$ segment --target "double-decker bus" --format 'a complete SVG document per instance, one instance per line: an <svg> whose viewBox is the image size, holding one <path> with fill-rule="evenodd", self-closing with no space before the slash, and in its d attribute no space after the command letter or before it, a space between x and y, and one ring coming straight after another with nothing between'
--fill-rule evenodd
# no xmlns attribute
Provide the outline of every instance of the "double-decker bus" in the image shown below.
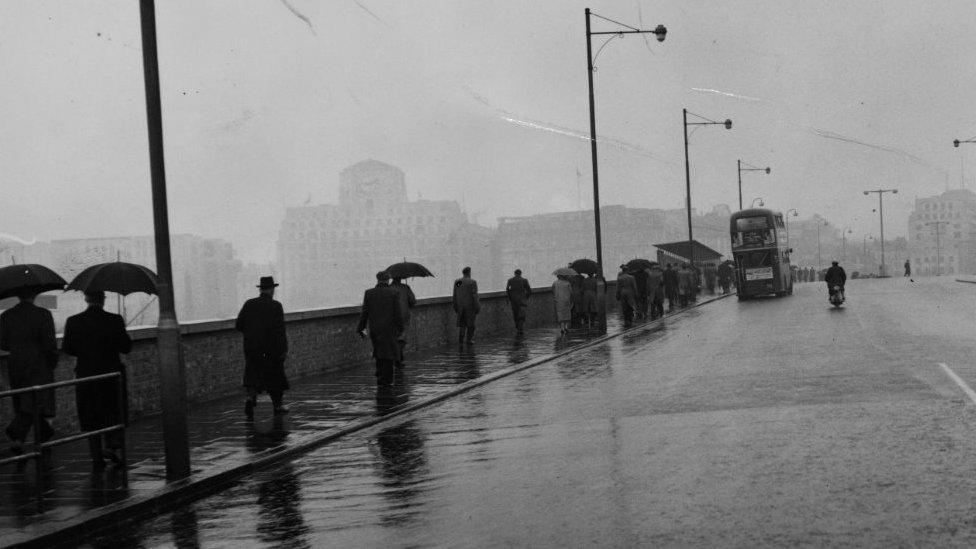
<svg viewBox="0 0 976 549"><path fill-rule="evenodd" d="M730 219L732 256L736 266L736 281L737 295L740 300L752 297L771 294L781 296L792 294L793 289L791 272L790 255L792 249L788 247L787 236L782 213L766 209L746 209L732 214Z"/></svg>

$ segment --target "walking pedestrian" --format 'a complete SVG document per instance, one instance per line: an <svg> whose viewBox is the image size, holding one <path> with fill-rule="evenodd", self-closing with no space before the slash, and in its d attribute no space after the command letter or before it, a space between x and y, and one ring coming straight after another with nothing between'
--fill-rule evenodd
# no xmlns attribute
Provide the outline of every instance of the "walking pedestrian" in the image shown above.
<svg viewBox="0 0 976 549"><path fill-rule="evenodd" d="M55 382L53 373L58 361L58 354L52 312L33 304L36 294L31 290L25 289L17 294L18 304L0 314L0 349L9 353L6 360L10 389L16 389ZM23 445L36 420L41 432L34 431L34 441L42 443L53 437L53 430L47 420L55 415L55 393L53 388L41 391L24 393L12 397L14 417L5 432L11 441L10 452L19 455L24 452ZM35 418L35 410L40 417Z"/></svg>
<svg viewBox="0 0 976 549"><path fill-rule="evenodd" d="M408 285L402 282L402 278L394 278L391 286L397 294L401 313L403 320L403 327L398 336L398 354L395 363L396 370L402 371L404 367L404 358L406 343L406 333L409 327L412 312L412 308L416 305L416 298L414 293Z"/></svg>
<svg viewBox="0 0 976 549"><path fill-rule="evenodd" d="M650 315L651 319L663 316L664 312L663 306L664 296L664 282L663 271L659 265L655 264L648 270L647 283L647 292L650 303Z"/></svg>
<svg viewBox="0 0 976 549"><path fill-rule="evenodd" d="M676 269L672 269L672 264L668 263L666 266L664 273L664 279L665 293L669 303L669 312L673 311L678 301L678 278Z"/></svg>
<svg viewBox="0 0 976 549"><path fill-rule="evenodd" d="M122 373L122 378L94 381L75 385L76 405L80 427L84 431L92 431L127 423L127 396L125 370L119 354L129 354L133 345L126 329L123 316L104 311L105 293L101 291L84 292L87 310L67 318L63 334L62 349L66 354L76 357L75 378L80 378L116 372ZM88 436L89 451L93 467L104 467L106 458L117 465L123 463L119 453L123 446L124 436L120 430L101 435Z"/></svg>
<svg viewBox="0 0 976 549"><path fill-rule="evenodd" d="M523 335L527 304L529 298L531 294L531 289L530 285L526 279L522 277L522 270L516 269L513 277L508 280L506 286L506 293L510 303L517 335Z"/></svg>
<svg viewBox="0 0 976 549"><path fill-rule="evenodd" d="M588 328L595 321L598 313L598 296L600 280L593 273L589 273L583 281L582 288L582 321Z"/></svg>
<svg viewBox="0 0 976 549"><path fill-rule="evenodd" d="M677 274L678 278L678 290L680 305L682 307L688 307L694 291L694 274L687 263L683 263Z"/></svg>
<svg viewBox="0 0 976 549"><path fill-rule="evenodd" d="M624 327L628 327L632 325L633 317L636 307L637 291L635 278L626 271L625 265L620 265L620 271L617 277L617 282L616 297L620 304L624 322Z"/></svg>
<svg viewBox="0 0 976 549"><path fill-rule="evenodd" d="M630 274L634 277L637 290L636 297L636 309L635 318L644 318L647 313L648 302L647 283L647 271L644 269L640 269Z"/></svg>
<svg viewBox="0 0 976 549"><path fill-rule="evenodd" d="M910 262L907 258L904 264L904 277L908 277L911 276L911 267Z"/></svg>
<svg viewBox="0 0 976 549"><path fill-rule="evenodd" d="M475 331L475 321L480 308L477 282L471 276L471 268L467 266L462 269L462 277L455 280L452 299L454 311L457 315L457 325L459 329L458 338L459 343L473 343L473 335Z"/></svg>
<svg viewBox="0 0 976 549"><path fill-rule="evenodd" d="M706 288L709 293L713 295L715 294L717 274L714 263L706 263L704 266L704 270L703 274Z"/></svg>
<svg viewBox="0 0 976 549"><path fill-rule="evenodd" d="M572 318L572 285L564 276L558 275L556 280L552 283L552 292L555 310L555 317L560 326L560 335L564 334L568 332L570 322Z"/></svg>
<svg viewBox="0 0 976 549"><path fill-rule="evenodd" d="M357 328L360 337L365 338L368 332L372 344L375 363L375 373L378 387L389 387L394 383L395 363L399 354L398 338L404 327L398 292L389 286L390 276L388 272L382 271L376 274L376 286L365 291L360 319Z"/></svg>
<svg viewBox="0 0 976 549"><path fill-rule="evenodd" d="M243 384L247 393L245 404L245 415L248 420L252 420L258 394L266 391L271 397L274 415L288 413L288 408L283 403L283 393L290 388L284 368L288 350L288 345L282 305L273 298L277 285L272 276L261 277L258 287L259 296L246 301L240 311L235 324L236 330L242 332L245 361Z"/></svg>
<svg viewBox="0 0 976 549"><path fill-rule="evenodd" d="M717 269L717 274L720 287L721 286L723 294L728 294L730 290L730 286L732 277L732 270L730 265L727 261L720 264Z"/></svg>
<svg viewBox="0 0 976 549"><path fill-rule="evenodd" d="M571 324L574 326L579 326L582 318L583 300L583 292L582 290L583 276L579 274L564 277L571 284ZM572 268L572 263L570 263L568 268Z"/></svg>

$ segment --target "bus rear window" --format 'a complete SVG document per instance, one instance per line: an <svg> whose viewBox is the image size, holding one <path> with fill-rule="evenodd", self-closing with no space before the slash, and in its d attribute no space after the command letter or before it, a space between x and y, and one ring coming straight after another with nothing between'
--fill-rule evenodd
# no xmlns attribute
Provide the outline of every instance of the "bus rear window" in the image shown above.
<svg viewBox="0 0 976 549"><path fill-rule="evenodd" d="M747 217L745 218L740 218L736 219L736 229L738 232L765 229L769 228L767 224L767 217Z"/></svg>

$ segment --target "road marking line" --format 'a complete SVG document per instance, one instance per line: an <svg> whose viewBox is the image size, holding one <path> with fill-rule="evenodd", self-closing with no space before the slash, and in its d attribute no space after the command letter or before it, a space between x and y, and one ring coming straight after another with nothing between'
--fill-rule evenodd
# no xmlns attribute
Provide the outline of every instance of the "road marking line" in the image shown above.
<svg viewBox="0 0 976 549"><path fill-rule="evenodd" d="M976 403L976 392L972 389L952 370L944 363L938 363L939 365L946 373L966 394L975 405Z"/></svg>

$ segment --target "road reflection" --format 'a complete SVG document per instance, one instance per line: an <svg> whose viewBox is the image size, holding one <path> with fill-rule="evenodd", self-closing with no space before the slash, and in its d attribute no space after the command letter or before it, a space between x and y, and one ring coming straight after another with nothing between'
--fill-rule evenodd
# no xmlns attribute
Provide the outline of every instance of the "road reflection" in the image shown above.
<svg viewBox="0 0 976 549"><path fill-rule="evenodd" d="M257 486L258 500L258 522L256 528L260 540L276 547L300 548L311 547L305 536L309 531L301 511L301 482L292 463L288 462L272 472L274 473Z"/></svg>
<svg viewBox="0 0 976 549"><path fill-rule="evenodd" d="M376 437L379 459L380 484L383 488L383 497L388 500L388 504L381 512L381 523L385 525L401 525L416 520L423 504L421 496L425 490L423 485L429 474L428 463L425 448L425 434L413 420L382 430Z"/></svg>

